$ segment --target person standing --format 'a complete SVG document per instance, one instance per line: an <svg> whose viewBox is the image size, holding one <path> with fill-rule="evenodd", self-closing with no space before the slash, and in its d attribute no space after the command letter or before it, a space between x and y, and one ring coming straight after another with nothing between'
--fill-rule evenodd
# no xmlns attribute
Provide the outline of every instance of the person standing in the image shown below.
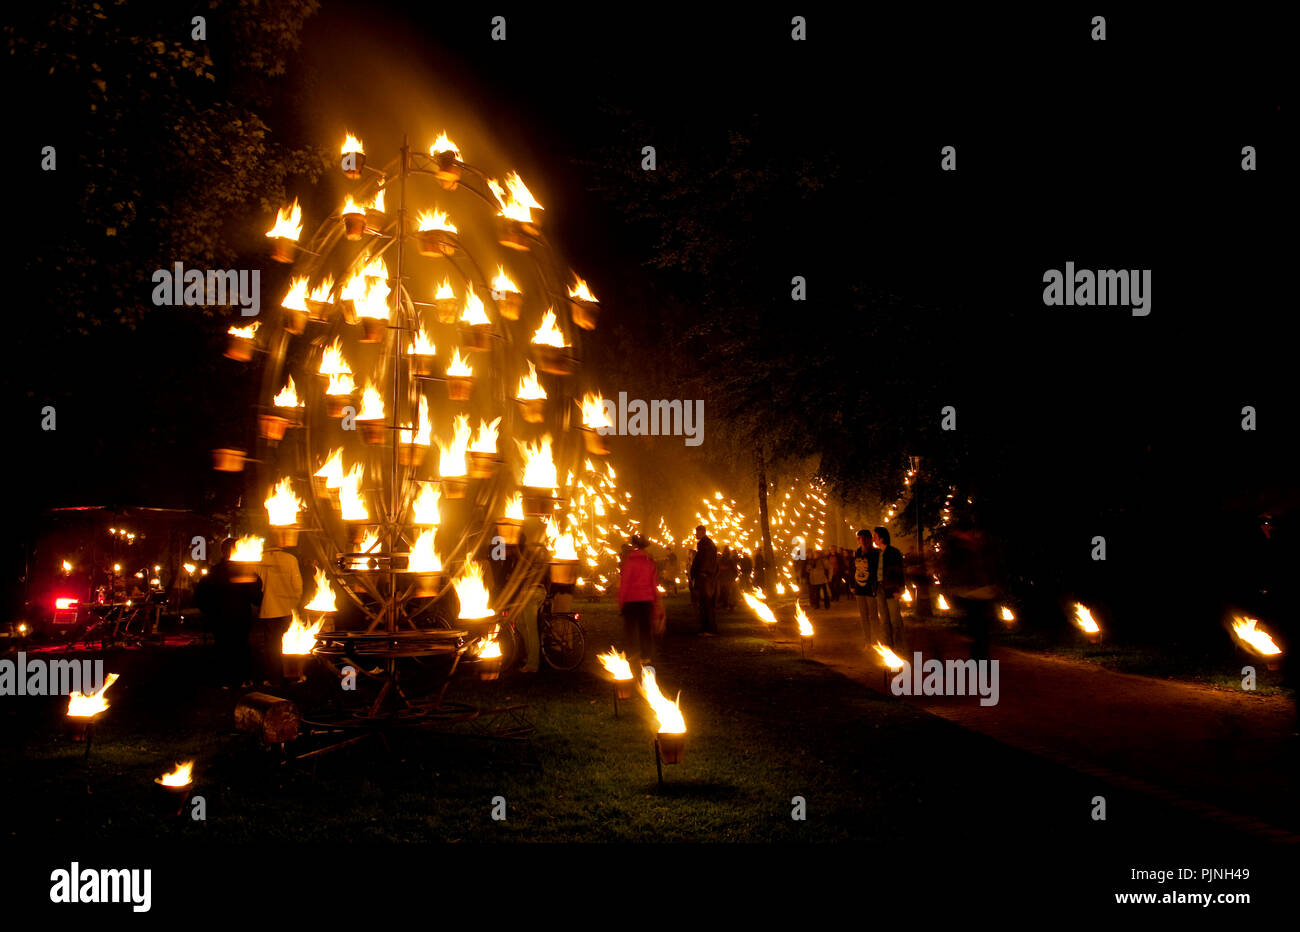
<svg viewBox="0 0 1300 932"><path fill-rule="evenodd" d="M879 621L886 638L885 644L896 652L904 648L903 639L904 632L899 595L905 585L905 570L901 552L890 544L890 534L887 528L880 526L873 529L873 543L880 553L878 566L877 595L877 610Z"/></svg>
<svg viewBox="0 0 1300 932"><path fill-rule="evenodd" d="M254 628L252 641L261 666L263 685L280 686L283 682L282 655L284 634L291 624L292 615L302 597L303 585L297 557L284 549L273 548L264 551L262 561L256 570L262 584L262 599L258 621Z"/></svg>
<svg viewBox="0 0 1300 932"><path fill-rule="evenodd" d="M814 553L808 561L808 584L811 591L811 598L813 609L819 607L819 599L823 608L830 610L830 597L828 587L828 561L823 553Z"/></svg>
<svg viewBox="0 0 1300 932"><path fill-rule="evenodd" d="M856 599L867 648L871 649L882 638L879 630L876 593L878 564L880 553L873 545L871 533L868 529L862 529L857 532L859 546L853 554L853 571L850 581L850 590Z"/></svg>
<svg viewBox="0 0 1300 932"><path fill-rule="evenodd" d="M250 655L250 634L253 621L253 608L261 598L261 582L232 582L230 558L236 542L234 538L226 538L220 545L221 560L197 584L194 595L195 603L203 615L206 627L214 632L219 681L224 688L252 685L253 667Z"/></svg>
<svg viewBox="0 0 1300 932"><path fill-rule="evenodd" d="M700 636L713 637L717 635L716 616L718 553L715 545L707 535L705 525L699 525L696 529L697 546L694 558L691 565L690 578L692 586L697 595L701 621Z"/></svg>
<svg viewBox="0 0 1300 932"><path fill-rule="evenodd" d="M646 552L647 542L637 534L631 537L632 548L621 565L618 599L624 623L625 647L629 660L638 659L642 666L653 665L653 649L652 618L659 609L659 596L654 563Z"/></svg>
<svg viewBox="0 0 1300 932"><path fill-rule="evenodd" d="M957 515L954 528L949 535L945 551L944 580L965 620L971 639L971 660L989 660L989 641L995 613L995 600L1002 594L987 538L975 525L969 512L963 511Z"/></svg>
<svg viewBox="0 0 1300 932"><path fill-rule="evenodd" d="M674 548L670 545L666 557L666 574L665 587L671 587L671 591L673 595L677 595L679 586L680 574L679 560Z"/></svg>

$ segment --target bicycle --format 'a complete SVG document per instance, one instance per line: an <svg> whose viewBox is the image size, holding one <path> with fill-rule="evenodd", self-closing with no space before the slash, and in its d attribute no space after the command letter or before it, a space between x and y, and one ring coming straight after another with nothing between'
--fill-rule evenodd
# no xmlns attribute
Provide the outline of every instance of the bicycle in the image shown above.
<svg viewBox="0 0 1300 932"><path fill-rule="evenodd" d="M569 672L577 668L585 657L585 632L579 621L579 612L554 612L553 594L548 591L539 606L536 615L541 655L548 665L561 672ZM505 615L505 628L509 635L509 655L503 658L504 669L516 669L522 662L525 652L525 643L522 632L516 626L514 613Z"/></svg>

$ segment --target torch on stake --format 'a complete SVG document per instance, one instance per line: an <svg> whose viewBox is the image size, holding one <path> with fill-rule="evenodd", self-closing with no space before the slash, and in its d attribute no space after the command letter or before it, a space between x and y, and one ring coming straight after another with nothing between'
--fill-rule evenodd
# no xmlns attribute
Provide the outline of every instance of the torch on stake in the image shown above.
<svg viewBox="0 0 1300 932"><path fill-rule="evenodd" d="M664 785L662 765L662 757L658 737L656 737L653 742L658 780L658 786L662 789Z"/></svg>

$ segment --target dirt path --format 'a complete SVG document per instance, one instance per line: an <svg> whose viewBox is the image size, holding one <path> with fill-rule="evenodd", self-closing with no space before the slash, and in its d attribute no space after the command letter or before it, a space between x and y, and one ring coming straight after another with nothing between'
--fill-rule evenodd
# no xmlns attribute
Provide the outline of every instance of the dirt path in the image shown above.
<svg viewBox="0 0 1300 932"><path fill-rule="evenodd" d="M1287 738L1293 725L1288 700L1115 672L1096 665L995 646L992 656L999 661L999 704L981 707L977 697L904 697L907 701L957 724L1124 787L1149 793L1196 814L1268 837L1300 842L1300 803L1296 798L1297 749ZM889 689L875 651L866 652L855 605L841 601L811 615L818 634L810 657L883 693ZM967 638L939 625L918 624L907 618L908 654L920 650L924 658L952 659L968 657ZM792 649L799 650L795 639L785 636Z"/></svg>

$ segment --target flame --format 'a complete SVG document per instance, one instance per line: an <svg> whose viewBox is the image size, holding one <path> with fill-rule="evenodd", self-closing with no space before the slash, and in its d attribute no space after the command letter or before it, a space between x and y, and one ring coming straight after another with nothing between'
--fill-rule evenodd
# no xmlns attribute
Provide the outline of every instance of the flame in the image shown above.
<svg viewBox="0 0 1300 932"><path fill-rule="evenodd" d="M465 574L455 580L454 585L460 604L459 619L473 620L491 617L495 612L488 606L489 594L484 583L482 569L476 561L467 561Z"/></svg>
<svg viewBox="0 0 1300 932"><path fill-rule="evenodd" d="M435 141L430 148L430 155L436 155L443 152L453 152L459 159L460 151L456 145L450 139L444 130Z"/></svg>
<svg viewBox="0 0 1300 932"><path fill-rule="evenodd" d="M532 223L531 208L544 209L534 198L517 173L511 172L507 174L505 188L494 179L488 179L488 185L501 206L500 215L526 223Z"/></svg>
<svg viewBox="0 0 1300 932"><path fill-rule="evenodd" d="M318 568L315 573L316 591L311 601L304 607L304 611L329 612L335 612L337 608L335 595L330 584L329 576L323 568Z"/></svg>
<svg viewBox="0 0 1300 932"><path fill-rule="evenodd" d="M307 275L293 278L288 292L282 302L281 306L287 309L297 311L308 311L305 301L308 295L308 287L309 279Z"/></svg>
<svg viewBox="0 0 1300 932"><path fill-rule="evenodd" d="M574 274L577 284L569 289L569 297L578 299L594 303L598 303L598 299L591 293L585 281Z"/></svg>
<svg viewBox="0 0 1300 932"><path fill-rule="evenodd" d="M445 279L443 283L438 288L435 294L435 300L441 300L454 299L455 295L449 279Z"/></svg>
<svg viewBox="0 0 1300 932"><path fill-rule="evenodd" d="M657 685L654 666L645 666L642 671L641 691L658 718L658 733L681 734L687 730L679 705L679 700L670 702L661 693Z"/></svg>
<svg viewBox="0 0 1300 932"><path fill-rule="evenodd" d="M1006 622L1011 622L1015 621L1015 617L1012 611L1007 606L1002 606L1000 609L1000 619Z"/></svg>
<svg viewBox="0 0 1300 932"><path fill-rule="evenodd" d="M422 232L426 231L439 230L456 233L457 229L451 222L448 215L436 209L422 212L418 220L417 231Z"/></svg>
<svg viewBox="0 0 1300 932"><path fill-rule="evenodd" d="M581 404L583 423L584 427L591 429L614 426L607 416L601 395L597 394L586 393Z"/></svg>
<svg viewBox="0 0 1300 932"><path fill-rule="evenodd" d="M331 375L326 390L326 395L351 395L356 389L355 383L350 374L340 374L336 375Z"/></svg>
<svg viewBox="0 0 1300 932"><path fill-rule="evenodd" d="M408 445L413 443L426 447L430 446L432 427L429 411L427 398L421 395L419 402L419 415L417 431L412 436L412 431L408 428L401 429L401 442Z"/></svg>
<svg viewBox="0 0 1300 932"><path fill-rule="evenodd" d="M74 692L70 693L67 713L67 717L82 718L89 718L106 710L109 706L104 695L110 686L119 678L119 674L109 672L101 686L96 692L89 694Z"/></svg>
<svg viewBox="0 0 1300 932"><path fill-rule="evenodd" d="M937 597L937 608L941 611L947 611L951 609L943 594L939 594Z"/></svg>
<svg viewBox="0 0 1300 932"><path fill-rule="evenodd" d="M416 332L414 341L408 346L408 353L412 355L436 355L436 347L431 340L428 335L421 326Z"/></svg>
<svg viewBox="0 0 1300 932"><path fill-rule="evenodd" d="M624 681L633 679L633 674L629 662L624 653L611 646L610 652L596 655L608 672L612 675L615 680Z"/></svg>
<svg viewBox="0 0 1300 932"><path fill-rule="evenodd" d="M498 417L489 424L486 420L481 420L479 429L476 437L469 449L474 452L489 454L495 454L498 450L498 442L499 426L502 418Z"/></svg>
<svg viewBox="0 0 1300 932"><path fill-rule="evenodd" d="M1096 633L1101 630L1093 618L1090 610L1081 604L1076 602L1075 605L1075 622L1085 633Z"/></svg>
<svg viewBox="0 0 1300 932"><path fill-rule="evenodd" d="M905 603L911 603L913 600L910 589L905 588L901 595L901 601Z"/></svg>
<svg viewBox="0 0 1300 932"><path fill-rule="evenodd" d="M290 376L284 389L273 398L273 405L277 407L287 408L294 407L301 407L305 406L305 402L299 399L292 376Z"/></svg>
<svg viewBox="0 0 1300 932"><path fill-rule="evenodd" d="M363 395L361 411L355 419L368 421L385 419L385 409L382 396L376 387L368 380Z"/></svg>
<svg viewBox="0 0 1300 932"><path fill-rule="evenodd" d="M344 476L339 486L339 500L343 519L351 521L363 521L369 519L369 514L364 497L360 493L359 488L363 470L361 464L358 464Z"/></svg>
<svg viewBox="0 0 1300 932"><path fill-rule="evenodd" d="M267 237L280 237L297 241L301 233L302 227L302 211L297 199L295 198L292 204L278 211L276 220L271 229L266 233Z"/></svg>
<svg viewBox="0 0 1300 932"><path fill-rule="evenodd" d="M252 339L261 323L255 321L246 327L238 328L233 326L228 329L228 334L237 338Z"/></svg>
<svg viewBox="0 0 1300 932"><path fill-rule="evenodd" d="M388 301L391 290L387 282L386 269L384 277L367 275L362 278L367 283L363 296L355 301L356 312L358 317L364 317L387 320L390 316Z"/></svg>
<svg viewBox="0 0 1300 932"><path fill-rule="evenodd" d="M498 292L510 292L518 294L520 290L516 284L507 276L503 266L499 266L498 276L493 281L491 285L492 290Z"/></svg>
<svg viewBox="0 0 1300 932"><path fill-rule="evenodd" d="M315 643L315 636L322 628L324 621L323 617L310 626L303 623L295 610L292 615L291 624L282 637L282 654L289 655L306 655L311 653Z"/></svg>
<svg viewBox="0 0 1300 932"><path fill-rule="evenodd" d="M436 526L440 524L439 500L442 495L434 483L424 483L421 491L414 501L413 506L414 515L412 524Z"/></svg>
<svg viewBox="0 0 1300 932"><path fill-rule="evenodd" d="M447 376L461 377L472 377L473 373L472 369L467 360L462 358L458 348L453 348L453 357L447 368L446 373Z"/></svg>
<svg viewBox="0 0 1300 932"><path fill-rule="evenodd" d="M505 511L504 517L509 519L524 520L524 516L522 504L522 493L517 492L508 500Z"/></svg>
<svg viewBox="0 0 1300 932"><path fill-rule="evenodd" d="M417 573L432 573L441 572L443 568L441 560L435 549L436 527L430 527L421 531L411 548L408 560L408 572Z"/></svg>
<svg viewBox="0 0 1300 932"><path fill-rule="evenodd" d="M552 439L550 434L546 434L541 440L537 447L516 441L525 462L522 479L522 483L525 487L552 489L558 485L557 471L553 460L551 447Z"/></svg>
<svg viewBox="0 0 1300 932"><path fill-rule="evenodd" d="M809 618L806 616L797 598L796 603L796 619L800 636L811 637L815 634Z"/></svg>
<svg viewBox="0 0 1300 932"><path fill-rule="evenodd" d="M263 538L252 535L246 535L237 540L229 559L234 562L261 563L264 543Z"/></svg>
<svg viewBox="0 0 1300 932"><path fill-rule="evenodd" d="M324 348L318 372L322 375L336 375L345 374L350 375L352 371L343 356L340 337L336 337L332 344Z"/></svg>
<svg viewBox="0 0 1300 932"><path fill-rule="evenodd" d="M330 456L323 465L314 475L326 479L326 489L338 489L343 483L342 448L337 448Z"/></svg>
<svg viewBox="0 0 1300 932"><path fill-rule="evenodd" d="M381 552L379 533L377 529L368 529L358 546L358 552L365 554Z"/></svg>
<svg viewBox="0 0 1300 932"><path fill-rule="evenodd" d="M310 292L309 299L313 301L324 302L328 302L333 286L333 280L332 276L327 276L317 287Z"/></svg>
<svg viewBox="0 0 1300 932"><path fill-rule="evenodd" d="M559 348L564 348L568 345L564 341L563 334L556 325L556 315L553 309L548 309L540 326L532 338L534 344L553 346Z"/></svg>
<svg viewBox="0 0 1300 932"><path fill-rule="evenodd" d="M547 396L538 379L535 365L528 361L529 374L521 379L516 398L523 400L545 400Z"/></svg>
<svg viewBox="0 0 1300 932"><path fill-rule="evenodd" d="M385 212L385 189L380 188L377 192L369 208L381 214Z"/></svg>
<svg viewBox="0 0 1300 932"><path fill-rule="evenodd" d="M500 659L502 656L502 650L497 635L499 631L499 625L494 625L493 630L490 637L483 639L480 643L477 654L480 659Z"/></svg>
<svg viewBox="0 0 1300 932"><path fill-rule="evenodd" d="M158 782L165 786L182 787L190 785L192 781L193 760L182 763L177 763L174 770L160 777Z"/></svg>
<svg viewBox="0 0 1300 932"><path fill-rule="evenodd" d="M363 214L364 208L356 202L350 193L346 195L345 200L341 208L340 213L344 215L349 214Z"/></svg>
<svg viewBox="0 0 1300 932"><path fill-rule="evenodd" d="M556 536L551 547L553 560L560 561L576 561L578 557L573 536L570 532Z"/></svg>
<svg viewBox="0 0 1300 932"><path fill-rule="evenodd" d="M288 526L296 523L298 514L305 506L303 501L298 498L292 489L292 482L289 477L285 477L276 485L264 504L268 512L270 526Z"/></svg>
<svg viewBox="0 0 1300 932"><path fill-rule="evenodd" d="M453 431L453 439L445 446L440 443L440 455L439 476L449 478L462 477L467 475L466 455L471 437L471 430L467 415L456 416Z"/></svg>
<svg viewBox="0 0 1300 932"><path fill-rule="evenodd" d="M905 662L889 648L878 642L873 646L890 672L897 672L902 670Z"/></svg>
<svg viewBox="0 0 1300 932"><path fill-rule="evenodd" d="M482 300L475 294L472 283L467 283L467 290L465 304L459 322L472 326L489 325L490 321L486 314Z"/></svg>
<svg viewBox="0 0 1300 932"><path fill-rule="evenodd" d="M353 152L360 154L364 154L364 150L361 141L348 131L345 135L345 140L341 149L341 155Z"/></svg>
<svg viewBox="0 0 1300 932"><path fill-rule="evenodd" d="M1267 632L1256 627L1258 623L1257 619L1235 615L1233 623L1233 633L1248 647L1263 656L1275 656L1283 653Z"/></svg>
<svg viewBox="0 0 1300 932"><path fill-rule="evenodd" d="M752 593L746 592L742 594L745 601L756 614L762 622L774 625L777 621L772 611L764 602L757 598Z"/></svg>

